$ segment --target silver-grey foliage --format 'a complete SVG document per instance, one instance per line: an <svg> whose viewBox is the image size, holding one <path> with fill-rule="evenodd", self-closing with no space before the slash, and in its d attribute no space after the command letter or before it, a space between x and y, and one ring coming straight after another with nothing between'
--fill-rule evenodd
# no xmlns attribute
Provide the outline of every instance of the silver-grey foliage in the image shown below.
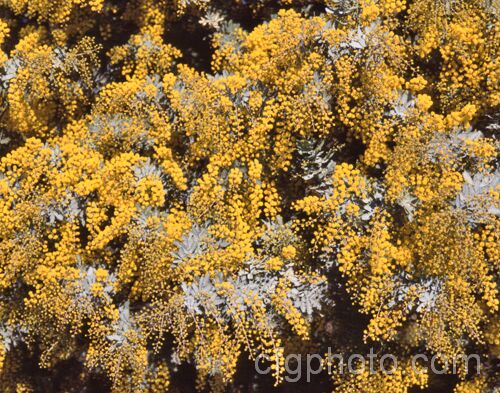
<svg viewBox="0 0 500 393"><path fill-rule="evenodd" d="M467 171L462 172L465 181L462 189L457 196L454 202L455 207L467 212L470 222L479 222L488 215L500 216L500 208L489 195L491 191L495 190L500 184L500 168L491 173L476 173L472 175Z"/></svg>

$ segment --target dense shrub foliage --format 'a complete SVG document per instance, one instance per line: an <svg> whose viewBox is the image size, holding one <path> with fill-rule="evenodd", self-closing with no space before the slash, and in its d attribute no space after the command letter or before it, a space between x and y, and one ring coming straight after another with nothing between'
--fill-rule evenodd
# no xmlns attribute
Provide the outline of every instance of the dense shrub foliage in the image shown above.
<svg viewBox="0 0 500 393"><path fill-rule="evenodd" d="M392 0L260 1L221 0L0 0L0 392L188 392L197 389L218 392L300 390L285 381L284 357L290 353L368 353L370 348L399 357L396 373L321 373L313 382L319 391L352 392L406 392L421 389L458 392L494 392L500 351L499 282L500 255L499 68L496 57L499 46L498 2L483 0ZM416 353L436 355L442 364L462 354L480 354L480 371L459 363L455 375L434 375L425 363L412 368L409 358ZM273 369L267 377L259 376L253 368L256 357Z"/></svg>

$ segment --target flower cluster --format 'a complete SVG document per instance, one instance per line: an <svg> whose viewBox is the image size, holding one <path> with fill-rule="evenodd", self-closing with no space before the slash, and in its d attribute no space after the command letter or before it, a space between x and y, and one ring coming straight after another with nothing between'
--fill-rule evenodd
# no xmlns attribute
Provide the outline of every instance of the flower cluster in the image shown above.
<svg viewBox="0 0 500 393"><path fill-rule="evenodd" d="M410 359L417 351L436 356L444 363L468 353L481 354L481 371L477 376L461 362L454 383L455 392L488 392L494 389L499 352L500 186L498 105L500 101L496 55L500 46L494 4L476 0L342 0L222 1L0 0L0 392L54 392L99 391L127 393L204 390L216 392L249 390L267 392L285 381L285 354L323 351L334 344L340 353L390 348L403 360L395 373L321 374L335 392L408 392L418 388L439 389L446 377L433 376L426 365L412 366ZM266 361L273 379L260 378L245 361ZM197 381L184 388L183 372Z"/></svg>

